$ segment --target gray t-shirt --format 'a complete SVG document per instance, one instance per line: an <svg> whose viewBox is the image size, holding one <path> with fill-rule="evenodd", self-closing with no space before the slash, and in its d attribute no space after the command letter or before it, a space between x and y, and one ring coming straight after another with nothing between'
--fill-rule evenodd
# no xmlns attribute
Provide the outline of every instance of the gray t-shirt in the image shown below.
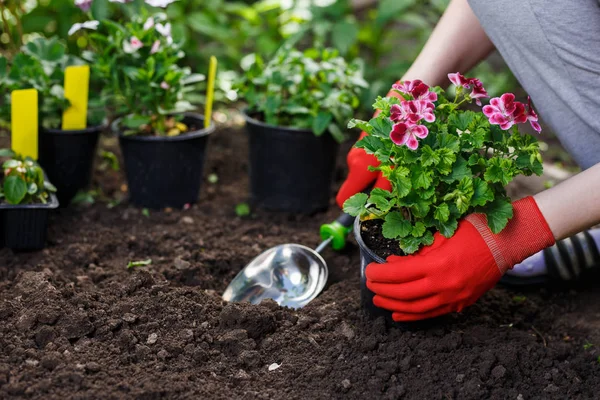
<svg viewBox="0 0 600 400"><path fill-rule="evenodd" d="M588 168L600 162L600 6L598 0L468 0L484 29L523 87L530 95L539 115L554 131L562 143L582 168Z"/></svg>

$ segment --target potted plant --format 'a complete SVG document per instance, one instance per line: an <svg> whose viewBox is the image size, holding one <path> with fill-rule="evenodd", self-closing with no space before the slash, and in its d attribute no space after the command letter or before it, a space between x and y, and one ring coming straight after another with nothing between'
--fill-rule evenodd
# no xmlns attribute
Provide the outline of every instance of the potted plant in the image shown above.
<svg viewBox="0 0 600 400"><path fill-rule="evenodd" d="M180 61L184 56L180 43L175 42L171 34L171 25L167 22L165 14L148 15L144 8L130 20L123 24L108 20L100 22L98 30L90 35L94 51L87 54L87 58L105 81L104 96L109 106L122 116L113 122L112 129L118 135L123 155L131 203L141 207L160 209L168 207L179 208L197 201L202 178L205 151L209 134L214 131L214 125L204 129L204 117L186 112L196 109L189 101L192 97L193 85L203 80L204 76L191 73L190 69L179 66Z"/></svg>
<svg viewBox="0 0 600 400"><path fill-rule="evenodd" d="M526 105L514 100L515 96L509 93L491 100L490 104L473 112L459 106L488 96L478 79L466 79L461 74L450 74L451 81L456 85L456 95L452 101L447 99L443 90L439 88L431 89L420 81L404 82L393 86L399 97L378 98L373 107L381 113L370 121L351 120L348 127L358 127L369 134L355 145L376 156L381 164L373 170L379 170L391 183L391 191L375 189L369 194L358 193L344 203L344 211L356 217L354 232L361 254L361 285L363 305L371 314L391 316L391 314L372 305L373 293L367 289L364 270L370 262L384 263L387 256L411 254L433 243L435 231L450 238L457 228L458 220L470 213L485 213L491 232L498 233L505 227L513 212L505 187L516 175L542 174L542 161L537 140L531 135L519 133L518 124L529 121L538 132L540 128L530 102Z"/></svg>
<svg viewBox="0 0 600 400"><path fill-rule="evenodd" d="M103 129L104 109L97 96L92 96L88 110L88 128L80 130L62 130L61 125L63 112L70 107L70 101L64 97L64 88L65 70L68 66L83 65L84 61L66 53L66 46L56 38L36 38L22 47L21 51L10 60L0 55L0 89L4 100L0 106L0 117L5 128L10 129L10 94L13 90L33 88L37 89L39 94L39 118L40 124L38 145L39 149L39 162L51 181L55 183L59 200L65 207L78 191L89 185L94 157L99 135Z"/></svg>
<svg viewBox="0 0 600 400"><path fill-rule="evenodd" d="M310 49L301 52L284 45L267 64L257 55L252 55L244 60L245 76L238 86L241 94L248 104L248 108L244 111L249 139L251 202L266 209L306 213L327 209L329 202L338 145L346 137L340 127L347 122L358 106L361 92L367 85L362 76L362 70L358 62L348 63L334 50L326 49L322 50Z"/></svg>
<svg viewBox="0 0 600 400"><path fill-rule="evenodd" d="M16 156L12 151L3 149L0 153L0 158L10 157L2 163L2 174L0 178L0 247L7 247L18 250L34 250L44 248L46 240L48 215L50 210L58 207L59 203L55 193L56 189L47 179L41 167L33 159Z"/></svg>

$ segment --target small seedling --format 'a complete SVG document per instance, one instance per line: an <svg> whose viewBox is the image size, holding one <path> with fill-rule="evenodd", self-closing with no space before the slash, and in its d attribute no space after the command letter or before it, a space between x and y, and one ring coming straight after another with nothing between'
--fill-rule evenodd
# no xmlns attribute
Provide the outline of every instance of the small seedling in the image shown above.
<svg viewBox="0 0 600 400"><path fill-rule="evenodd" d="M147 266L152 264L152 260L150 259L146 259L148 260L136 261L129 261L128 265L127 266L128 269L134 268L136 267Z"/></svg>
<svg viewBox="0 0 600 400"><path fill-rule="evenodd" d="M514 296L513 299L514 302L519 303L523 303L527 298L524 296Z"/></svg>
<svg viewBox="0 0 600 400"><path fill-rule="evenodd" d="M77 205L85 205L83 204L91 205L95 203L96 199L99 195L99 192L96 190L92 190L88 191L79 191L76 195L72 200L71 203Z"/></svg>
<svg viewBox="0 0 600 400"><path fill-rule="evenodd" d="M235 209L236 215L240 217L244 217L249 216L251 211L249 205L246 203L241 203L237 205Z"/></svg>
<svg viewBox="0 0 600 400"><path fill-rule="evenodd" d="M212 184L214 184L218 183L219 179L218 175L214 173L213 173L208 176L208 182Z"/></svg>
<svg viewBox="0 0 600 400"><path fill-rule="evenodd" d="M148 208L144 208L143 210L142 208L142 215L148 218L150 217L150 212Z"/></svg>
<svg viewBox="0 0 600 400"><path fill-rule="evenodd" d="M588 350L592 348L593 346L594 348L594 344L593 344L589 342L588 342L583 345L584 350Z"/></svg>
<svg viewBox="0 0 600 400"><path fill-rule="evenodd" d="M113 171L118 172L120 169L119 161L114 153L110 151L102 151L101 155L102 159L102 163L99 167L100 170L105 170L108 168L112 169Z"/></svg>

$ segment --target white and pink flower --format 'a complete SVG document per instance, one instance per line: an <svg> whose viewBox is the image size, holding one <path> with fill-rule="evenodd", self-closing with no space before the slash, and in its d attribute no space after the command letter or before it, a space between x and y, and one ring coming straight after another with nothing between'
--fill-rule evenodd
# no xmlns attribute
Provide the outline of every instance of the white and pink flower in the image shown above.
<svg viewBox="0 0 600 400"><path fill-rule="evenodd" d="M135 53L144 46L141 40L134 36L129 39L130 40L125 40L123 43L123 49L126 53L131 54Z"/></svg>
<svg viewBox="0 0 600 400"><path fill-rule="evenodd" d="M88 21L81 23L76 23L69 29L68 34L70 36L74 34L80 30L83 29L97 30L99 26L100 22L95 20L91 20L93 21Z"/></svg>
<svg viewBox="0 0 600 400"><path fill-rule="evenodd" d="M490 105L484 106L482 111L488 118L490 123L494 125L499 125L501 129L506 130L510 129L515 124L527 122L528 118L525 111L525 107L522 103L514 101L515 99L515 95L511 93L506 93L501 96L502 97L490 99Z"/></svg>
<svg viewBox="0 0 600 400"><path fill-rule="evenodd" d="M153 44L150 51L150 54L154 54L161 50L160 49L161 45L160 40L156 40Z"/></svg>
<svg viewBox="0 0 600 400"><path fill-rule="evenodd" d="M401 122L394 125L390 134L390 138L395 144L399 146L406 145L410 149L415 151L418 147L419 143L417 137L422 139L427 137L429 133L427 127L423 126L424 125L409 124Z"/></svg>
<svg viewBox="0 0 600 400"><path fill-rule="evenodd" d="M93 2L93 0L75 0L74 2L75 6L76 6L85 12L89 11Z"/></svg>
<svg viewBox="0 0 600 400"><path fill-rule="evenodd" d="M391 110L390 119L395 122L401 122L416 123L421 120L425 120L427 122L434 122L435 120L434 108L435 108L434 104L428 101L422 100L412 100L410 101L402 101L401 105L392 105Z"/></svg>
<svg viewBox="0 0 600 400"><path fill-rule="evenodd" d="M540 131L541 133L541 127L539 123L538 122L538 116L534 109L533 108L531 103L531 99L528 95L527 110L526 114L527 118L527 119L530 123L533 129L539 133Z"/></svg>
<svg viewBox="0 0 600 400"><path fill-rule="evenodd" d="M469 81L469 85L471 86L472 90L469 96L471 99L475 99L477 106L481 106L482 104L480 99L489 97L488 93L487 92L483 86L480 80L475 78L470 78Z"/></svg>
<svg viewBox="0 0 600 400"><path fill-rule="evenodd" d="M143 26L143 29L146 31L154 27L155 23L154 19L153 17L149 17L145 22Z"/></svg>
<svg viewBox="0 0 600 400"><path fill-rule="evenodd" d="M424 83L420 80L412 80L414 81L407 80L393 85L393 89L397 90L405 94L409 94L416 100L423 100L431 102L437 101L437 93L430 91L430 87Z"/></svg>
<svg viewBox="0 0 600 400"><path fill-rule="evenodd" d="M165 81L161 82L160 87L165 90L166 90L170 89L170 85Z"/></svg>
<svg viewBox="0 0 600 400"><path fill-rule="evenodd" d="M169 5L177 1L178 0L145 0L145 3L153 7L156 7L165 8Z"/></svg>

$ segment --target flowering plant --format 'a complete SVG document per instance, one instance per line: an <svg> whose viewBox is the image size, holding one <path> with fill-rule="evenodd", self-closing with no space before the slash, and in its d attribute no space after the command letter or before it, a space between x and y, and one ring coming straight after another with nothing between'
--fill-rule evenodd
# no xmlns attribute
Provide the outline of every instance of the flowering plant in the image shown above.
<svg viewBox="0 0 600 400"><path fill-rule="evenodd" d="M312 130L315 135L320 136L327 131L339 142L344 141L344 135L339 126L345 124L359 105L359 95L368 86L363 78L362 69L359 63L347 63L336 50L326 49L311 49L301 52L294 49L285 44L267 64L257 55L252 55L242 62L246 75L238 85L243 98L247 101L250 113L258 113L265 122L272 125Z"/></svg>
<svg viewBox="0 0 600 400"><path fill-rule="evenodd" d="M406 254L415 253L421 246L433 244L433 232L438 231L445 237L451 237L457 228L458 220L465 215L475 212L486 214L489 227L495 233L500 232L512 216L512 204L504 188L516 175L542 174L542 161L537 140L531 135L519 134L518 124L529 122L536 131L541 131L537 116L530 103L526 105L515 100L515 95L508 93L492 100L478 112L458 108L463 104L475 101L481 106L480 99L488 96L479 79L465 77L457 73L448 76L456 88L456 96L453 101L447 100L442 89L429 87L420 81L405 81L393 86L398 97L378 98L373 107L381 113L369 121L351 120L349 127L358 127L369 134L355 145L376 156L381 164L371 170L378 170L391 182L391 191L375 189L368 195L360 192L344 203L344 211L363 220L382 219L382 235L387 239L398 240L400 249Z"/></svg>
<svg viewBox="0 0 600 400"><path fill-rule="evenodd" d="M116 113L126 115L120 122L125 134L139 134L177 136L189 128L180 122L181 113L197 108L191 104L193 85L204 80L204 75L193 74L189 68L180 66L179 62L184 56L180 43L175 42L171 33L171 25L163 13L151 15L144 8L130 20L123 24L108 20L100 21L96 27L81 25L72 30L73 34L80 28L98 29L89 35L95 51L85 52L83 57L91 63L106 83L103 93L109 107L115 109ZM165 6L172 1L149 1L145 2L151 5Z"/></svg>
<svg viewBox="0 0 600 400"><path fill-rule="evenodd" d="M74 65L82 65L85 61L66 53L66 45L56 38L36 38L22 47L20 52L10 60L0 55L0 127L10 130L11 106L11 92L15 90L33 88L38 90L39 112L39 119L42 127L50 129L60 128L63 111L70 106L70 101L64 97L64 77L66 67ZM93 125L100 125L104 118L104 108L98 96L91 92L88 110L88 124Z"/></svg>
<svg viewBox="0 0 600 400"><path fill-rule="evenodd" d="M0 149L0 157L11 157L2 164L2 185L0 185L0 199L4 199L8 204L29 204L39 202L46 204L51 193L56 192L56 188L49 182L45 178L42 168L34 161L28 157L24 158L16 155L11 151L6 149Z"/></svg>

